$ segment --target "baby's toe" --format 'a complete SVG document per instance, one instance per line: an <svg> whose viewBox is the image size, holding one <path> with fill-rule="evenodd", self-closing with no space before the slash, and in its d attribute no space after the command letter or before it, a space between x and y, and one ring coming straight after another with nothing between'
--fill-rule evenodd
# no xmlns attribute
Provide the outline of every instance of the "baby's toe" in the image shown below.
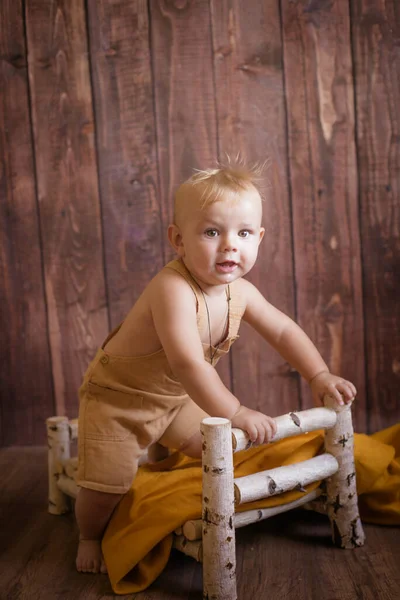
<svg viewBox="0 0 400 600"><path fill-rule="evenodd" d="M93 560L91 564L91 568L90 572L93 573L99 573L100 567L100 562L97 560Z"/></svg>
<svg viewBox="0 0 400 600"><path fill-rule="evenodd" d="M89 573L92 572L92 561L89 559L84 562L83 572L85 573Z"/></svg>
<svg viewBox="0 0 400 600"><path fill-rule="evenodd" d="M104 559L101 561L100 572L103 573L108 573L107 568L105 564Z"/></svg>
<svg viewBox="0 0 400 600"><path fill-rule="evenodd" d="M84 566L83 561L79 558L81 557L77 557L76 560L76 568L78 572L84 572Z"/></svg>

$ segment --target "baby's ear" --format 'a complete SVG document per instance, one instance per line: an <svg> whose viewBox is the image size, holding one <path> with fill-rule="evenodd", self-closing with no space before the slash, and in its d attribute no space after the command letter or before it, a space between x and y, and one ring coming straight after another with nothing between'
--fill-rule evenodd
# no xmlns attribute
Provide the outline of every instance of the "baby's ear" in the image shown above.
<svg viewBox="0 0 400 600"><path fill-rule="evenodd" d="M180 257L184 257L184 247L182 239L182 235L180 231L179 227L174 224L170 224L168 228L168 238L171 245Z"/></svg>

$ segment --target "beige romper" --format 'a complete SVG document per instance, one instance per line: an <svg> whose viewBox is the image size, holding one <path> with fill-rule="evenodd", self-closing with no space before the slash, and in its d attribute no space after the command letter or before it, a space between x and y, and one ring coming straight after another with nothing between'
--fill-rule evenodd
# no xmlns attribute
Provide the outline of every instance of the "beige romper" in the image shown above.
<svg viewBox="0 0 400 600"><path fill-rule="evenodd" d="M80 391L78 464L77 483L82 487L105 492L122 494L128 491L137 472L139 458L149 445L157 441L168 448L179 449L199 430L201 421L207 414L190 399L179 381L172 372L163 348L149 355L130 357L116 356L104 351L105 344L118 332L119 326L108 337L88 367ZM213 364L223 355L227 353L237 337L239 327L244 310L244 306L237 291L237 287L234 282L230 287L229 317L227 336L216 348L212 346ZM163 267L175 270L185 278L196 296L197 322L200 331L208 327L206 306L200 289L181 260L174 260ZM210 344L203 344L205 360L210 361Z"/></svg>

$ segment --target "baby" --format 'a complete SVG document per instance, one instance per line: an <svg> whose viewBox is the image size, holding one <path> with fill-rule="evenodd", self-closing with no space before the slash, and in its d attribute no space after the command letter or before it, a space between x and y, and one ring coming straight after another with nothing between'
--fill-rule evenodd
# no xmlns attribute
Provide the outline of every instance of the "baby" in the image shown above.
<svg viewBox="0 0 400 600"><path fill-rule="evenodd" d="M78 484L81 488L76 501L76 516L80 532L80 538L76 564L80 572L106 572L101 552L101 538L112 512L122 497L130 488L137 471L139 458L156 441L166 448L178 450L191 457L201 457L200 421L207 415L229 418L233 426L245 430L254 444L270 442L276 431L274 419L245 406L224 386L214 367L221 356L227 353L237 337L241 318L247 322L309 382L315 402L320 402L325 394L335 397L339 404L351 401L357 392L352 383L332 374L309 338L290 318L271 305L252 284L243 278L255 264L265 229L261 226L262 202L256 183L256 169L230 163L219 168L196 173L180 186L176 194L174 220L168 230L168 237L178 257L163 268L147 286L121 325L109 335L87 370L80 391Z"/></svg>

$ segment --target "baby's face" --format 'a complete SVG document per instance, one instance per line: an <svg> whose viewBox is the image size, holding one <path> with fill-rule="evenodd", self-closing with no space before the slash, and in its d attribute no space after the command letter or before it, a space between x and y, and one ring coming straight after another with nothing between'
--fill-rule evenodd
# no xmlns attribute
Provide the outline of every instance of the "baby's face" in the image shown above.
<svg viewBox="0 0 400 600"><path fill-rule="evenodd" d="M182 238L182 245L179 252L189 270L208 292L215 286L226 285L248 273L256 261L259 245L264 234L264 230L261 226L262 210L261 198L255 188L252 187L241 193L240 198L234 201L222 198L202 209L199 200L188 203L190 209L185 210L178 222Z"/></svg>

